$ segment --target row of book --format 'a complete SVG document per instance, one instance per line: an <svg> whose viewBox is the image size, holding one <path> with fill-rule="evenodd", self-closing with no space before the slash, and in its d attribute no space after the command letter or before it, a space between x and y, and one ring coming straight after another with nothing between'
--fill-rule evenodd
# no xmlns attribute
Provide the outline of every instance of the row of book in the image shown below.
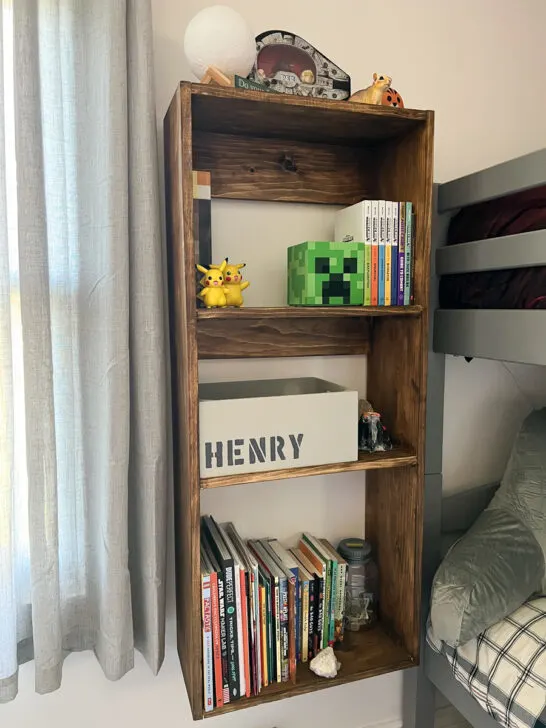
<svg viewBox="0 0 546 728"><path fill-rule="evenodd" d="M303 533L296 548L286 549L274 538L243 541L232 523L218 524L212 516L201 516L201 580L204 707L207 712L240 698L259 694L263 688L273 683L295 681L297 662L309 662L320 650L343 639L347 562L338 554L327 540Z"/></svg>
<svg viewBox="0 0 546 728"><path fill-rule="evenodd" d="M412 202L400 202L385 200L363 200L336 213L335 234L336 241L343 242L351 241L364 242L365 246L364 273L364 305L374 306L409 305L413 302L413 270L415 227L415 215Z"/></svg>

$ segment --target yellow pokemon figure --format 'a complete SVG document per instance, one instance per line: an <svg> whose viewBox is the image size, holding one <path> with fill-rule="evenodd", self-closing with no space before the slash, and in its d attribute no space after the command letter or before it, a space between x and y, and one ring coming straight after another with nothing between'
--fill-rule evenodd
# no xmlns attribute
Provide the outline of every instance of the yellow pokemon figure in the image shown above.
<svg viewBox="0 0 546 728"><path fill-rule="evenodd" d="M226 295L228 291L224 281L224 273L227 263L227 258L219 265L211 265L207 268L198 264L196 267L203 275L200 281L200 285L204 288L196 295L203 300L207 308L220 307L227 307L227 301Z"/></svg>
<svg viewBox="0 0 546 728"><path fill-rule="evenodd" d="M237 307L239 308L243 306L243 302L242 291L244 290L250 285L248 281L243 281L243 275L241 269L247 265L245 263L239 264L229 264L228 262L224 276L225 280L227 303L228 306Z"/></svg>

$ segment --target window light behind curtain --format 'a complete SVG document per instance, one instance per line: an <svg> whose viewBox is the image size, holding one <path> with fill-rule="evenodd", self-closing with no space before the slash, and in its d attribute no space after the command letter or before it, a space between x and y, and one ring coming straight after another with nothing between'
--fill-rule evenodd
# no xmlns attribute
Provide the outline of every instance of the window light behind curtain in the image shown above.
<svg viewBox="0 0 546 728"><path fill-rule="evenodd" d="M150 0L0 0L0 566L0 702L16 697L18 664L34 658L37 690L44 693L59 687L64 656L72 650L93 649L108 678L117 679L132 667L134 646L141 649L155 672L163 659L166 485L166 398L159 206L154 104Z"/></svg>

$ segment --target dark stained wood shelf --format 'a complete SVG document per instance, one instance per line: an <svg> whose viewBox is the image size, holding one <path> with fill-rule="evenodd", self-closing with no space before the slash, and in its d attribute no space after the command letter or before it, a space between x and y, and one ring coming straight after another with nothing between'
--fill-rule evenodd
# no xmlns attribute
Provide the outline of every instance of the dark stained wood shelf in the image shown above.
<svg viewBox="0 0 546 728"><path fill-rule="evenodd" d="M296 683L275 683L263 689L258 696L240 699L221 708L205 714L205 717L211 717L264 703L295 696L410 667L414 667L416 663L404 648L392 639L378 623L371 630L354 633L345 633L344 643L335 649L336 655L342 666L336 677L332 679L320 678L310 671L308 663L301 663L297 666Z"/></svg>
<svg viewBox="0 0 546 728"><path fill-rule="evenodd" d="M236 485L246 483L273 481L284 479L341 473L354 471L393 468L417 465L417 456L410 448L398 448L387 452L369 453L360 452L358 460L353 462L336 463L307 467L280 469L268 471L230 475L200 479L201 488L212 488Z"/></svg>
<svg viewBox="0 0 546 728"><path fill-rule="evenodd" d="M266 319L287 318L291 319L308 318L320 318L398 316L418 316L422 313L423 307L415 304L414 306L391 306L387 307L355 306L320 306L298 307L294 306L276 307L243 307L238 309L228 308L197 309L197 319L219 319L228 322L238 319Z"/></svg>
<svg viewBox="0 0 546 728"><path fill-rule="evenodd" d="M182 87L189 86L192 94L192 114L194 128L198 131L225 133L245 137L267 137L352 146L356 142L362 144L395 138L410 131L423 123L431 112L419 110L367 105L278 94L182 83Z"/></svg>
<svg viewBox="0 0 546 728"><path fill-rule="evenodd" d="M335 680L317 678L304 663L298 667L296 683L271 685L255 698L241 699L206 715L211 716L417 665L421 640L421 581L425 429L428 343L433 142L434 112L329 101L285 95L183 83L178 86L164 121L166 213L172 374L177 626L178 652L194 720L204 718L200 559L200 514L202 489L312 475L366 470L366 505L363 528L372 545L379 569L379 600L382 623L366 633L348 634L338 653L342 666ZM412 201L415 212L413 284L416 307L287 307L197 310L195 263L196 259L192 173L195 168L211 172L211 195L217 198L347 205L366 199ZM199 478L199 359L357 355L366 355L366 391L392 433L406 446L387 453L361 456L357 462L217 478ZM260 264L260 239L246 257L250 278L253 265ZM264 225L271 224L264 208ZM307 528L304 512L300 529ZM245 536L244 518L240 532Z"/></svg>

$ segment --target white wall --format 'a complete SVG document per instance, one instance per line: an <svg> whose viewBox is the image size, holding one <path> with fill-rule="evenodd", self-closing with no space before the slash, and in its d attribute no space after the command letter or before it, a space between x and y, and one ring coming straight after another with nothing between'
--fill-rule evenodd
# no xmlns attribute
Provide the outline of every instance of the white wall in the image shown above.
<svg viewBox="0 0 546 728"><path fill-rule="evenodd" d="M298 32L351 73L355 89L367 85L374 71L390 73L407 106L436 110L435 180L443 181L545 146L546 99L541 92L546 57L543 42L546 11L544 0L341 0L277 0L269 3L232 0L231 5L246 16L256 33L274 27ZM21 694L14 703L0 707L2 724L7 728L70 728L174 726L189 728L191 717L176 656L171 589L166 663L155 680L139 658L135 670L116 685L106 682L91 654L71 656L66 662L63 688L52 696L34 696L32 664L21 668ZM501 475L513 433L527 410L546 396L546 382L542 370L525 367L504 368L501 364L449 358L447 364L444 467L447 488L467 487ZM346 475L223 489L203 496L203 508L221 517L234 518L245 535L273 533L289 542L303 525L334 539L362 529L365 494L359 474ZM282 268L286 244L315 235L328 235L332 227L332 209L307 206L215 202L215 254L246 258L252 284L246 300L259 304L282 302ZM396 674L242 711L217 719L211 724L229 728L362 728L376 724L400 725L403 677ZM158 123L161 134L161 121L178 80L190 77L182 49L183 32L190 17L208 3L203 0L153 0ZM201 367L202 378L235 378L306 372L338 380L365 391L365 362L364 358L281 362L207 363ZM260 287L260 272L251 269L257 252L273 273L273 286Z"/></svg>

